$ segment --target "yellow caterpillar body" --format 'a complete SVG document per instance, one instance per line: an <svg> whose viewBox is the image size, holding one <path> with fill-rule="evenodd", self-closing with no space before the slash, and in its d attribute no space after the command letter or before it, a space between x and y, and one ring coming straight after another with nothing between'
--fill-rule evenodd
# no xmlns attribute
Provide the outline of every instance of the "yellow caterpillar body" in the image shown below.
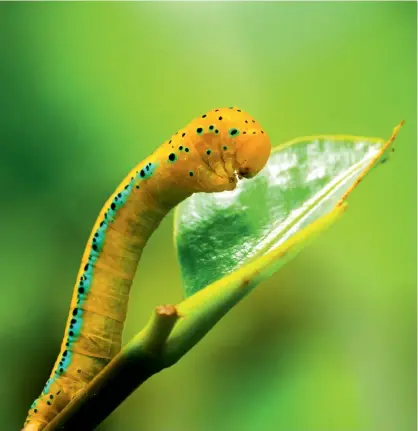
<svg viewBox="0 0 418 431"><path fill-rule="evenodd" d="M93 228L83 255L75 286L61 349L51 374L41 394L32 405L26 420L24 431L40 431L73 399L77 392L87 385L120 350L123 327L126 315L130 289L141 254L148 239L164 217L172 208L195 192L217 192L235 189L238 177L249 178L257 174L267 162L271 149L270 141L267 135L250 115L237 108L224 108L210 111L195 119L165 142L152 154L134 168L121 183L105 204L101 211Z"/></svg>

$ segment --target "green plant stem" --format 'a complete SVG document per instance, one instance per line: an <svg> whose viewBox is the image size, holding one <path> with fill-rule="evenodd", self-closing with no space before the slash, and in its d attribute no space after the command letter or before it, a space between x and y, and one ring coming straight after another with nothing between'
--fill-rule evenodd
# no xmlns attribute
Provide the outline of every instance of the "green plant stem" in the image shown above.
<svg viewBox="0 0 418 431"><path fill-rule="evenodd" d="M53 419L43 431L64 430L91 431L98 425L114 410L139 386L151 376L164 368L161 358L161 351L170 333L178 318L176 308L170 305L156 307L147 327L129 342L122 350L89 384L86 388Z"/></svg>

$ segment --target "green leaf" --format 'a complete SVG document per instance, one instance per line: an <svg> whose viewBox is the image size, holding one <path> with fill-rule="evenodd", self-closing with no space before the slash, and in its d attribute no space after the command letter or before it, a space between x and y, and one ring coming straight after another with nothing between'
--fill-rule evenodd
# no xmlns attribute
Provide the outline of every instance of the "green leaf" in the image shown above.
<svg viewBox="0 0 418 431"><path fill-rule="evenodd" d="M177 251L180 263L185 292L187 297L282 245L298 232L332 211L338 203L344 201L348 194L369 171L377 165L387 161L391 145L402 123L394 129L393 137L385 144L385 139L350 136L319 136L299 138L274 148L266 167L253 179L240 181L234 191L211 194L201 193L195 194L178 206L175 213L174 232Z"/></svg>

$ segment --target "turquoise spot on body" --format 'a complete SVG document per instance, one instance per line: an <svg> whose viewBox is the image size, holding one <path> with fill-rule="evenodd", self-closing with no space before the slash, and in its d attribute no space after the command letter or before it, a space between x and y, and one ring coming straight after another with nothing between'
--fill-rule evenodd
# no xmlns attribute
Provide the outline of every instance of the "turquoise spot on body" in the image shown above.
<svg viewBox="0 0 418 431"><path fill-rule="evenodd" d="M61 358L61 368L63 368L65 372L65 370L67 370L72 360L72 352L68 350L65 351L65 355L64 357L64 353Z"/></svg>

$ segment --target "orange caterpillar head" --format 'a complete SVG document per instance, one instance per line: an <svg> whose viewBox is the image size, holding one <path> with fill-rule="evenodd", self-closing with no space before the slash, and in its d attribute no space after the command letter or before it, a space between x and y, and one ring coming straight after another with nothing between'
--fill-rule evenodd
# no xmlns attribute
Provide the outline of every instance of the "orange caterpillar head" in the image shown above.
<svg viewBox="0 0 418 431"><path fill-rule="evenodd" d="M269 137L257 122L247 113L237 108L228 108L222 110L226 121L220 131L222 144L226 146L231 145L231 156L235 157L234 164L234 172L240 178L252 178L262 170L267 162L271 152L271 145ZM223 118L221 114L218 118Z"/></svg>
<svg viewBox="0 0 418 431"><path fill-rule="evenodd" d="M185 127L172 136L161 148L158 155L165 163L170 165L170 176L177 188L189 193L198 192L217 192L234 189L239 178L250 178L256 175L265 165L270 155L271 147L268 135L254 119L247 113L237 108L224 108L212 110L195 119Z"/></svg>

